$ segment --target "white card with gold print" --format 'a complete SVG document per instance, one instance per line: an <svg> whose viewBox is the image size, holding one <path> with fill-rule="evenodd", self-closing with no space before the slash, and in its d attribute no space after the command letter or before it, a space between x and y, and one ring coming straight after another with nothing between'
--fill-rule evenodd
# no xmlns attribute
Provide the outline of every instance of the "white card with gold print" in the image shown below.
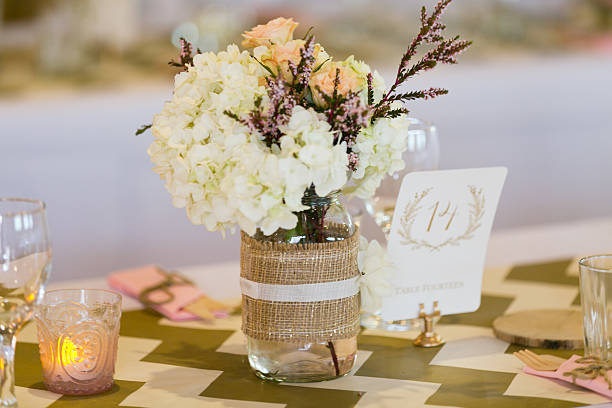
<svg viewBox="0 0 612 408"><path fill-rule="evenodd" d="M419 317L419 304L424 303L426 312L430 313L433 309L433 302L438 300L440 313L444 315L476 311L480 305L483 270L487 246L495 214L507 172L504 167L419 172L409 173L403 180L395 208L388 243L388 254L395 267L391 277L392 293L383 299L382 318L388 321Z"/></svg>

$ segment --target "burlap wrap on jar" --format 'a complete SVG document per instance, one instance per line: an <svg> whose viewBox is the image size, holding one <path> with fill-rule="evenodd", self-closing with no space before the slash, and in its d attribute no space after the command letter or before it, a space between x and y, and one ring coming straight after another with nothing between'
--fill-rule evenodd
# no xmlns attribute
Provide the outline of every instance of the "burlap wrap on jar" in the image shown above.
<svg viewBox="0 0 612 408"><path fill-rule="evenodd" d="M359 244L359 234L357 230L351 237L342 241L310 244L282 244L258 241L242 231L241 241L242 330L247 335L257 340L305 343L325 342L354 337L359 331L360 296L358 283L359 275L357 263Z"/></svg>

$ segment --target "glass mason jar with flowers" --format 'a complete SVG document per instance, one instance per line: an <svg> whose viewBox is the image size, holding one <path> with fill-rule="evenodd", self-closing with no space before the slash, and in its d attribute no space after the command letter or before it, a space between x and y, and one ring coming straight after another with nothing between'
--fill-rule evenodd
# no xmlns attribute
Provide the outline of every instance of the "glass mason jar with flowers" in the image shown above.
<svg viewBox="0 0 612 408"><path fill-rule="evenodd" d="M267 236L259 229L252 238L243 232L241 247L241 283L243 294L243 330L247 337L249 363L259 377L279 381L310 381L330 379L350 372L356 357L360 306L357 258L359 247L358 235L349 215L339 200L339 191L334 191L323 197L318 195L312 186L306 190L301 202L307 209L297 213L298 219L293 229L279 229ZM266 292L261 285L277 285L272 293Z"/></svg>
<svg viewBox="0 0 612 408"><path fill-rule="evenodd" d="M292 19L278 18L244 33L243 52L235 44L218 53L194 51L191 44L182 38L180 60L171 64L185 69L175 77L173 97L154 118L152 125L143 127L137 134L151 127L155 139L148 152L176 207L185 207L190 220L212 231L241 228L241 282L244 332L247 338L249 362L255 373L264 379L293 382L324 380L347 374L355 362L360 307L375 309L386 286L381 283L383 249L360 241L358 231L337 199L343 192L363 198L371 197L384 176L402 169L409 122L403 101L432 98L448 91L436 88L404 93L399 88L407 79L440 63L455 63L455 56L470 44L457 38L445 39L439 17L450 0L441 0L430 14L422 12L421 29L402 58L395 83L386 90L381 76L366 64L352 57L336 62L308 32L303 39L292 39L297 25ZM430 44L430 50L413 63L419 45ZM378 260L361 259L369 250Z"/></svg>

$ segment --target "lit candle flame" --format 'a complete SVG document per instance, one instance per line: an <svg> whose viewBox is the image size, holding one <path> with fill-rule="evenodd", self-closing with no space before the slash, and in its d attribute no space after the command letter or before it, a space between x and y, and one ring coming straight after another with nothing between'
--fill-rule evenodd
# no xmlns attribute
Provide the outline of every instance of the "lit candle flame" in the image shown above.
<svg viewBox="0 0 612 408"><path fill-rule="evenodd" d="M72 365L83 361L82 352L82 347L73 343L69 337L59 338L58 350L59 356L60 361L62 365Z"/></svg>

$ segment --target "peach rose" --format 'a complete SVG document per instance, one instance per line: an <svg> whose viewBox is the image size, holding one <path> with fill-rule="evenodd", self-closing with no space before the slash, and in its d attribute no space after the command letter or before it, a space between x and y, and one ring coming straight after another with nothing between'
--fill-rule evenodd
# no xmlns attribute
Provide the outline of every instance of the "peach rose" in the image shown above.
<svg viewBox="0 0 612 408"><path fill-rule="evenodd" d="M287 80L291 78L291 75L288 64L290 61L297 65L301 59L300 50L303 46L305 42L304 40L293 40L282 44L277 44L270 47L269 58L263 58L262 62L273 69L273 70L277 75L280 71L281 76Z"/></svg>
<svg viewBox="0 0 612 408"><path fill-rule="evenodd" d="M277 44L267 48L255 49L255 57L272 70L276 75L280 74L282 78L288 81L292 79L292 75L289 66L289 61L297 65L301 60L301 50L305 44L305 40L291 40L284 44ZM328 56L319 44L315 44L313 54L315 58L314 67L317 67L323 62ZM265 53L260 53L261 50L265 50Z"/></svg>
<svg viewBox="0 0 612 408"><path fill-rule="evenodd" d="M284 44L292 39L293 32L298 25L292 18L287 19L282 17L280 17L270 21L264 25L257 25L249 31L245 32L241 35L245 38L242 42L243 47L248 48L253 48L261 45Z"/></svg>
<svg viewBox="0 0 612 408"><path fill-rule="evenodd" d="M358 75L351 69L346 67L339 63L333 62L327 62L321 70L313 74L309 83L314 101L318 106L325 106L325 102L320 92L324 93L331 96L334 90L334 85L336 74L336 70L339 69L339 84L337 89L338 93L345 95L350 91L358 92L361 88L363 84ZM321 91L317 90L318 87Z"/></svg>

